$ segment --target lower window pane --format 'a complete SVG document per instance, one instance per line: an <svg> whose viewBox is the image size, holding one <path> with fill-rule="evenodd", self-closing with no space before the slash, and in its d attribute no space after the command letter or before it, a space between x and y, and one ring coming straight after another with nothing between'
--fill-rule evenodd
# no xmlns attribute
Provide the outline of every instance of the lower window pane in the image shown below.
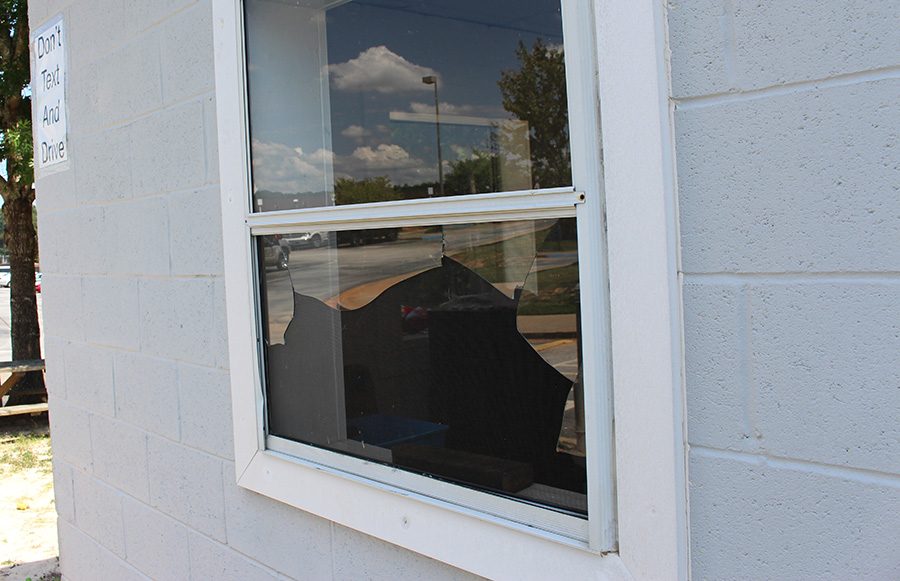
<svg viewBox="0 0 900 581"><path fill-rule="evenodd" d="M293 234L257 238L264 324L267 415L269 434L364 458L433 477L579 515L586 515L583 394L580 379L578 258L575 219L543 220Z"/></svg>

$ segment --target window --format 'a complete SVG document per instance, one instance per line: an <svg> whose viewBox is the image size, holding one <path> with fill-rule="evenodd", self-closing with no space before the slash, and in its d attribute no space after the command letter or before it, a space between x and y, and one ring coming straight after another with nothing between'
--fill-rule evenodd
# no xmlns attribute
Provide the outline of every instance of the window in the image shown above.
<svg viewBox="0 0 900 581"><path fill-rule="evenodd" d="M379 203L392 226L340 229L332 225L308 231L301 211L292 227L276 226L273 234L257 236L267 432L270 447L306 457L313 451L290 445L302 443L583 518L588 512L580 327L580 287L576 205L582 201L572 186L561 7L558 0L441 3L421 0L400 5L356 0L323 10L263 0L245 0L253 210L258 213ZM514 219L548 191L562 206L528 220ZM446 223L427 201L446 199L445 209L473 215L468 223ZM517 507L488 502L484 509L535 523ZM493 193L522 191L504 209L492 210ZM570 532L581 528L549 523L544 525Z"/></svg>
<svg viewBox="0 0 900 581"><path fill-rule="evenodd" d="M488 577L498 564L468 563L484 537L495 550L514 540L517 551L555 554L582 572L601 566L595 553L617 549L613 448L611 340L604 220L592 2L584 1L303 0L245 0L235 9L224 1L214 4L217 24L217 98L237 480L243 486ZM504 567L553 567L497 554ZM459 537L448 543L441 540L450 529ZM477 535L460 534L463 526L476 527Z"/></svg>

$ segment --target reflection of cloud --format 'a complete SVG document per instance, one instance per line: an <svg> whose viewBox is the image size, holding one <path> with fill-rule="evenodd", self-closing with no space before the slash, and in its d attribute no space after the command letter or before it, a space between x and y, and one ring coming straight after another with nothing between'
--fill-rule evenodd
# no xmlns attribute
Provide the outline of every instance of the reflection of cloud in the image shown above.
<svg viewBox="0 0 900 581"><path fill-rule="evenodd" d="M382 45L367 49L360 53L358 57L343 63L329 65L335 87L340 90L375 91L386 94L410 91L431 91L431 87L422 83L422 76L437 75L436 71L410 62Z"/></svg>
<svg viewBox="0 0 900 581"><path fill-rule="evenodd" d="M440 113L450 115L460 115L472 113L475 109L472 105L454 105L450 103L442 102L440 104ZM413 113L422 114L432 114L436 111L433 103L428 103L412 102L409 107Z"/></svg>
<svg viewBox="0 0 900 581"><path fill-rule="evenodd" d="M355 179L376 176L387 176L395 185L414 184L436 180L436 166L413 156L402 147L394 144L381 144L375 147L367 146L358 147L349 155L336 155L327 149L320 149L308 154L300 147L291 147L281 144L253 140L252 147L254 191L265 190L276 192L293 193L320 192L330 189L334 185L326 183L326 171L329 166L333 166L336 177L347 177Z"/></svg>
<svg viewBox="0 0 900 581"><path fill-rule="evenodd" d="M422 160L411 156L402 146L391 144L381 144L374 148L369 146L359 147L349 156L339 156L335 158L335 172L338 177L350 177L357 179L370 176L385 175L389 177L394 184L413 184L435 179L436 169Z"/></svg>
<svg viewBox="0 0 900 581"><path fill-rule="evenodd" d="M359 125L351 125L342 131L341 130L341 135L349 138L358 139L371 135L370 131Z"/></svg>
<svg viewBox="0 0 900 581"><path fill-rule="evenodd" d="M325 176L325 167L334 157L332 152L321 148L311 154L306 154L301 147L292 148L286 145L261 141L254 139L252 143L253 172L255 189L279 192L307 192L322 191L326 189Z"/></svg>

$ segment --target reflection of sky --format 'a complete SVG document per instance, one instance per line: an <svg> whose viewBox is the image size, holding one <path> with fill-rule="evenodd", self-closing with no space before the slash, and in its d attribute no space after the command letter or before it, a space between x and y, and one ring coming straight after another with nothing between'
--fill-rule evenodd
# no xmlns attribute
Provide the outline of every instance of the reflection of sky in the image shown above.
<svg viewBox="0 0 900 581"><path fill-rule="evenodd" d="M423 75L436 74L440 79L439 90L442 113L508 119L497 83L503 71L519 68L515 50L520 40L529 47L538 36L550 44L562 44L559 0L356 0L327 11L326 22L329 87L320 87L319 78L317 14L313 10L264 0L247 0L248 46L253 140L266 144L267 160L254 152L254 172L258 188L284 191L305 186L308 191L327 189L326 164L333 158L335 175L359 178L388 174L396 184L435 182L437 159L433 124L391 122L390 111L433 113L433 87L420 83ZM468 156L473 148L488 149L488 128L442 125L442 149L446 161ZM331 122L323 136L320 116L330 105Z"/></svg>

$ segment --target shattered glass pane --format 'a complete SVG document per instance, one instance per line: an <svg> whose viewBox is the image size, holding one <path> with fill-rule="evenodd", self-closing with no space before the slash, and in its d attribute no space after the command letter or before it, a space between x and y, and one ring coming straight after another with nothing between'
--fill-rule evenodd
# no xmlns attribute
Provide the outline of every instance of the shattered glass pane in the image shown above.
<svg viewBox="0 0 900 581"><path fill-rule="evenodd" d="M580 414L578 260L574 218L339 232L306 233L257 238L265 336L267 413L269 433L583 516L586 512L586 482Z"/></svg>

